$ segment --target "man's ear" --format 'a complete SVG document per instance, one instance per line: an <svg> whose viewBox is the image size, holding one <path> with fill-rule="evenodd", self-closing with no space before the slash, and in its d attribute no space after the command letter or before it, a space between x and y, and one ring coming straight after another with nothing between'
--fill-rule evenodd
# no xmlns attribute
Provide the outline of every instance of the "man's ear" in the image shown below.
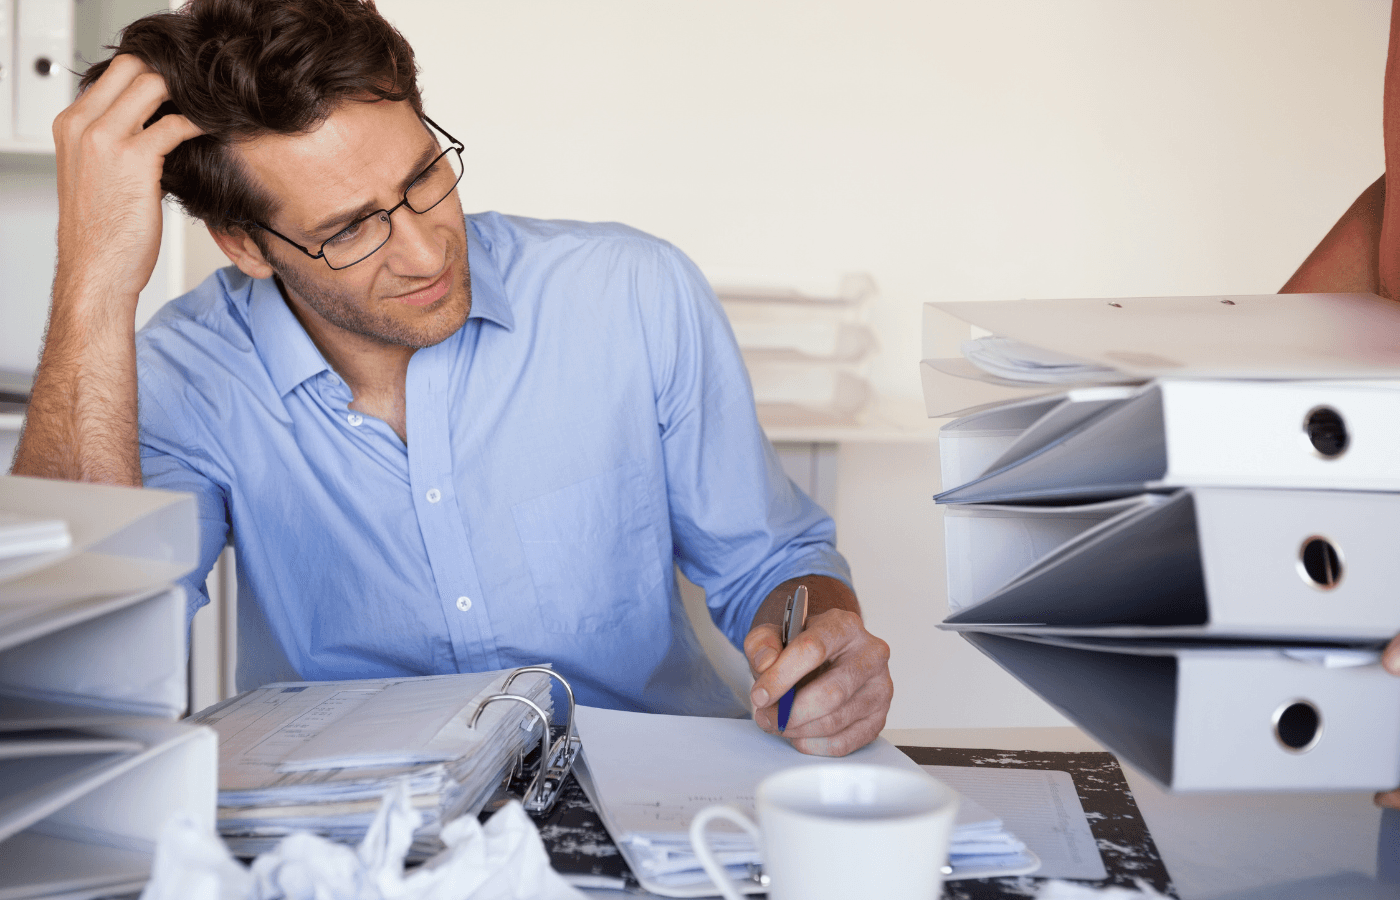
<svg viewBox="0 0 1400 900"><path fill-rule="evenodd" d="M259 279L271 277L274 271L248 232L235 226L227 230L218 229L211 226L208 230L212 238L233 264L250 277Z"/></svg>

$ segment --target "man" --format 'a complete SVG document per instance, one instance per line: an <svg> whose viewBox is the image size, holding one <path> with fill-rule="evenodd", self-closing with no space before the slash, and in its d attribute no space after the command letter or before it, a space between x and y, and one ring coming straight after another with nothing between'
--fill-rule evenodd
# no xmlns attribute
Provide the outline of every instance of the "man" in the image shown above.
<svg viewBox="0 0 1400 900"><path fill-rule="evenodd" d="M703 587L717 624L744 650L756 677L751 698L759 726L776 733L776 699L804 677L785 735L801 751L840 756L871 741L882 727L892 694L885 643L866 632L827 518L782 475L757 423L738 350L703 276L673 247L629 229L462 214L457 192L461 145L423 113L410 46L364 0L196 0L179 13L151 15L125 30L113 61L88 71L80 98L55 121L60 202L59 252L49 329L15 473L172 488L197 495L202 522L202 564L189 580L192 613L204 600L198 586L230 533L239 555L241 636L261 631L272 655L240 666L243 683L272 677L337 678L480 670L548 659L575 684L581 702L652 711L723 714L734 704L701 653L679 602L672 561ZM204 222L233 265L169 305L135 336L133 309L157 257L162 189ZM813 612L805 634L784 650L777 633L784 606L798 583L809 586Z"/></svg>

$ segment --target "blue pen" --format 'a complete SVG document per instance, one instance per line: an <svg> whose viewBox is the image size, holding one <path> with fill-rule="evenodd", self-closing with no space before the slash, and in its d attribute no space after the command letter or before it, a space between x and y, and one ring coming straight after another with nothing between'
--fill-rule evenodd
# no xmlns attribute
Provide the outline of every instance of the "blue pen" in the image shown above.
<svg viewBox="0 0 1400 900"><path fill-rule="evenodd" d="M782 630L782 641L784 649L802 632L806 624L808 605L808 588L804 585L798 585L786 607ZM786 729L795 696L796 684L780 698L778 705L778 727L780 732Z"/></svg>

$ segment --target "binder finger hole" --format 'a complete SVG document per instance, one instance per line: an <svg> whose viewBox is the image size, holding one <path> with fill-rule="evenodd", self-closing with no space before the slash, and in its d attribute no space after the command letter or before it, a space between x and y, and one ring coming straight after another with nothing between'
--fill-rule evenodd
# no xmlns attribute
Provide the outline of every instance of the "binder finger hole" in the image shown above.
<svg viewBox="0 0 1400 900"><path fill-rule="evenodd" d="M1273 728L1275 737L1284 748L1293 753L1306 753L1316 745L1321 736L1322 724L1320 713L1313 704L1305 700L1295 700L1280 707L1274 716Z"/></svg>
<svg viewBox="0 0 1400 900"><path fill-rule="evenodd" d="M1312 409L1305 418L1304 429L1313 448L1324 458L1333 459L1344 453L1348 445L1349 438L1344 419L1337 411L1329 407L1323 406Z"/></svg>
<svg viewBox="0 0 1400 900"><path fill-rule="evenodd" d="M1304 541L1300 551L1300 571L1305 580L1313 586L1325 590L1333 589L1340 583L1343 573L1343 566L1340 553L1332 542L1320 536L1313 536Z"/></svg>

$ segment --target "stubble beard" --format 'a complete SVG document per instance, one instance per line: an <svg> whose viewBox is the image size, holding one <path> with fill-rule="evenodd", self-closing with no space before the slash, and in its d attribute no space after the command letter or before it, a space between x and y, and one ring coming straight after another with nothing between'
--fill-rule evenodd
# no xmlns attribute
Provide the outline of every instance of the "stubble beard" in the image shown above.
<svg viewBox="0 0 1400 900"><path fill-rule="evenodd" d="M397 320L381 312L394 301L365 297L321 283L289 266L283 265L264 255L286 294L290 291L325 321L344 331L370 338L384 344L421 349L444 341L462 327L471 306L470 278L464 247L452 265L460 267L459 283L450 289L449 293L421 312L429 314L449 308L460 308L464 312L447 320L437 315L417 325Z"/></svg>

